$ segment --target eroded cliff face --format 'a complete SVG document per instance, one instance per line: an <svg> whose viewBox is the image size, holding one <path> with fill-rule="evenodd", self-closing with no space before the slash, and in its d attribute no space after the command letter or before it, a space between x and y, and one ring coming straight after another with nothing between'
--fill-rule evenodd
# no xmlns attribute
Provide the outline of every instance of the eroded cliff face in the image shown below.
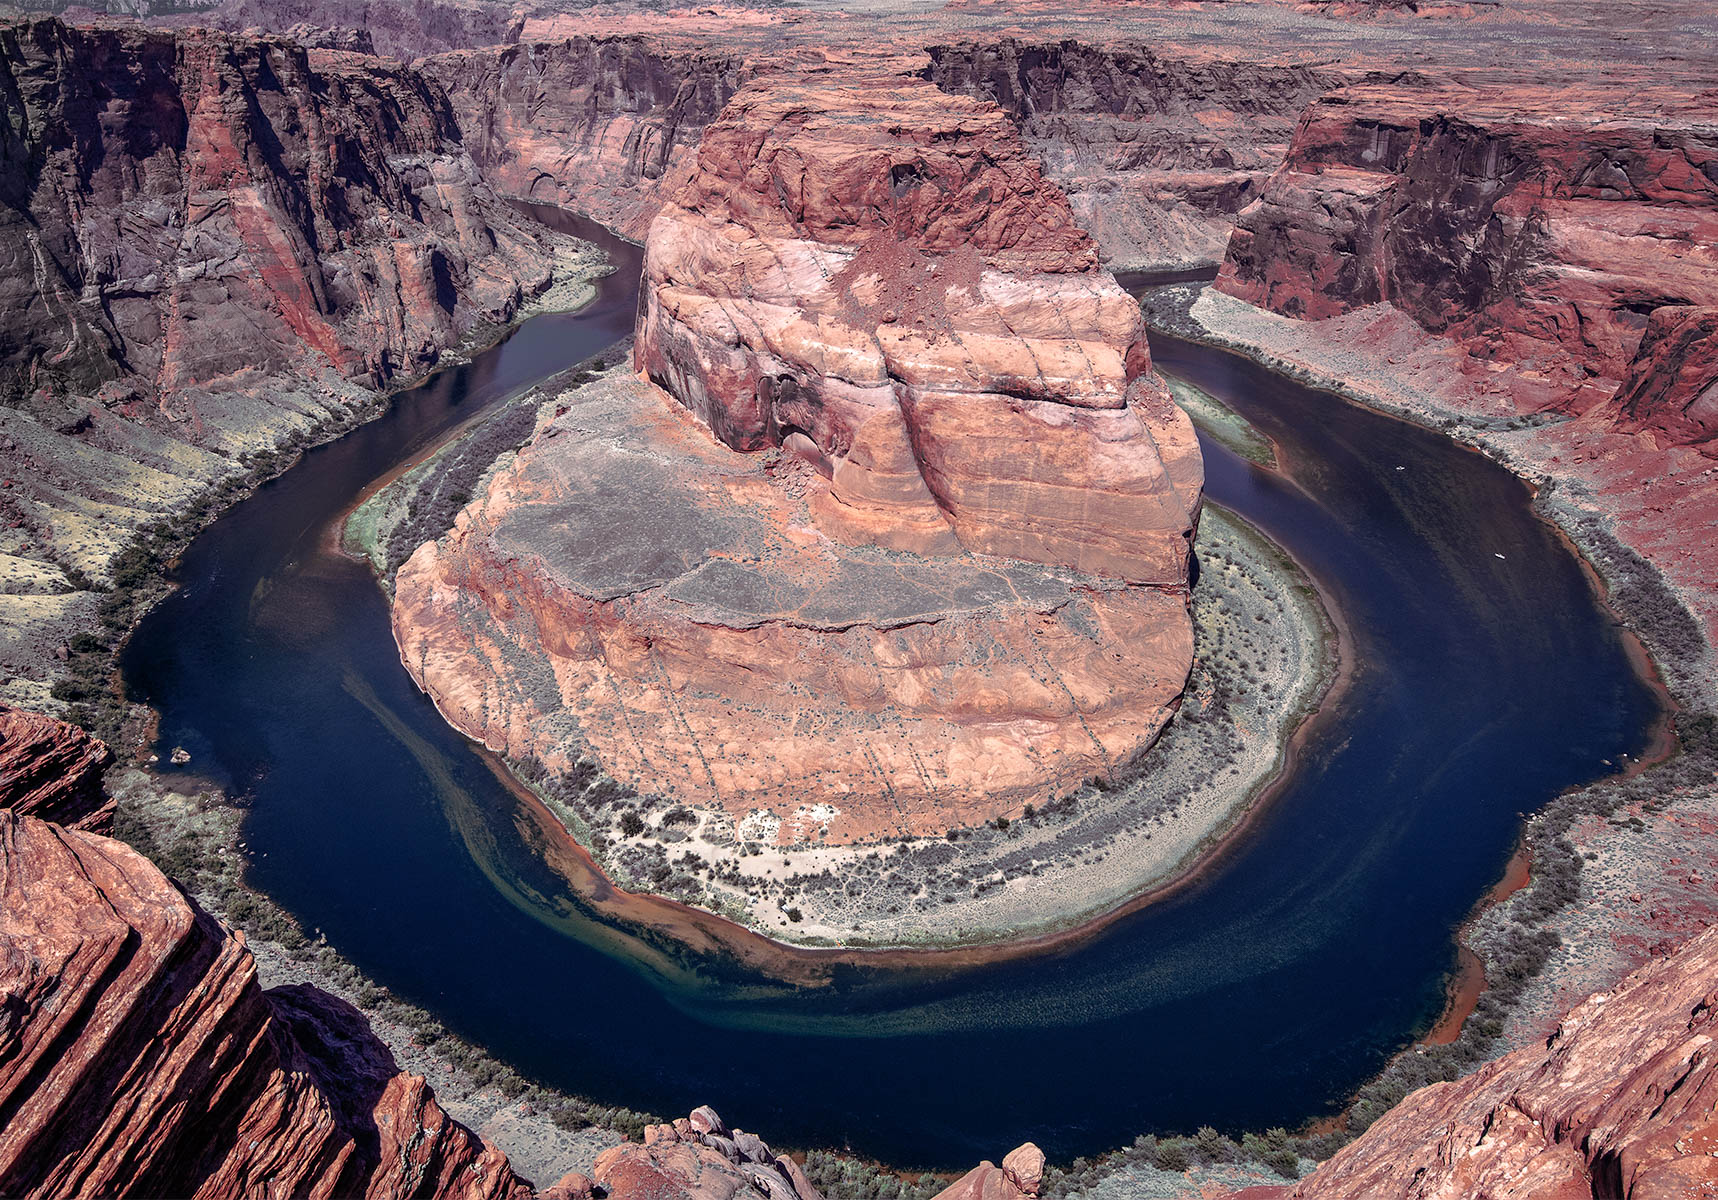
<svg viewBox="0 0 1718 1200"><path fill-rule="evenodd" d="M994 100L1018 124L1030 149L1043 161L1045 172L1068 193L1074 212L1117 269L1189 267L1220 262L1235 213L1258 196L1267 178L1282 162L1298 116L1309 100L1348 80L1342 71L1201 56L1197 51L1126 44L1098 46L1069 39L1037 43L1008 38L929 46L928 78L945 92Z"/></svg>
<svg viewBox="0 0 1718 1200"><path fill-rule="evenodd" d="M1296 1187L1280 1189L1280 1195L1298 1200L1369 1200L1374 1197L1514 1197L1520 1200L1586 1200L1597 1195L1632 1200L1684 1200L1718 1191L1718 1074L1711 1051L1718 994L1718 930L1708 930L1665 958L1651 961L1610 992L1593 996L1571 1010L1544 1044L1525 1047L1454 1083L1433 1084L1414 1093Z"/></svg>
<svg viewBox="0 0 1718 1200"><path fill-rule="evenodd" d="M567 394L444 539L423 546L397 573L394 622L405 663L453 723L497 749L570 773L585 755L639 791L701 806L736 836L713 853L760 841L796 844L932 835L1019 811L1095 776L1108 778L1156 739L1192 665L1186 570L1203 475L1194 431L1151 373L1138 307L1096 263L1095 247L994 105L946 96L885 59L746 87L702 139L693 176L651 228L637 338L636 365L665 391L623 376Z"/></svg>
<svg viewBox="0 0 1718 1200"><path fill-rule="evenodd" d="M1315 101L1301 118L1288 159L1257 202L1240 214L1217 287L1283 314L1315 320L1375 304L1390 304L1433 333L1450 337L1471 355L1470 372L1510 369L1510 396L1518 409L1581 413L1608 399L1629 370L1652 313L1661 308L1711 307L1718 298L1718 140L1694 99L1645 91L1628 99L1580 92L1537 98L1451 87L1432 94L1370 85L1341 90Z"/></svg>
<svg viewBox="0 0 1718 1200"><path fill-rule="evenodd" d="M0 704L0 807L72 828L104 833L111 828L114 809L112 801L105 796L102 785L103 771L112 758L106 745L83 730L50 717Z"/></svg>
<svg viewBox="0 0 1718 1200"><path fill-rule="evenodd" d="M748 73L738 51L673 50L642 36L612 36L533 42L437 55L420 61L417 68L442 84L456 110L466 146L490 182L505 193L582 212L635 239L642 239L660 204L685 184L699 138Z"/></svg>
<svg viewBox="0 0 1718 1200"><path fill-rule="evenodd" d="M647 248L636 356L639 368L704 419L719 439L741 451L782 444L802 449L829 481L816 500L821 529L836 539L939 554L959 547L1174 587L1184 583L1203 472L1191 427L1152 373L1138 305L1097 264L1096 248L1000 110L879 69L872 73L768 79L740 93L703 139L693 180L655 222Z"/></svg>
<svg viewBox="0 0 1718 1200"><path fill-rule="evenodd" d="M477 175L441 89L403 66L365 55L308 50L287 38L153 31L122 25L75 28L50 19L0 25L0 302L6 313L0 352L0 675L42 677L47 651L92 626L97 599L88 589L139 527L178 512L209 484L246 472L249 457L375 410L378 386L420 373L480 327L511 318L571 248L510 208ZM12 698L46 702L46 687L12 688Z"/></svg>
<svg viewBox="0 0 1718 1200"><path fill-rule="evenodd" d="M121 842L0 811L0 984L9 1017L0 1044L0 1193L36 1197L125 1194L227 1197L246 1195L528 1197L531 1189L514 1175L504 1157L443 1113L421 1078L402 1074L355 1009L307 985L262 991L245 941L190 903L154 866Z"/></svg>

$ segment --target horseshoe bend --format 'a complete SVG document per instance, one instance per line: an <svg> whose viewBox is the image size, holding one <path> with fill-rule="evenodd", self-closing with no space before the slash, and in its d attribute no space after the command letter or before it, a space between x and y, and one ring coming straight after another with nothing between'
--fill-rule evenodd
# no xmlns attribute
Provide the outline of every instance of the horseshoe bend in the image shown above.
<svg viewBox="0 0 1718 1200"><path fill-rule="evenodd" d="M107 13L20 0L0 16L0 1188L3 1196L536 1196L565 1200L1313 1200L1501 1197L1683 1200L1718 1188L1710 1044L1718 953L1718 48L1708 4L1541 0L794 0L685 6L563 0L110 0Z"/></svg>

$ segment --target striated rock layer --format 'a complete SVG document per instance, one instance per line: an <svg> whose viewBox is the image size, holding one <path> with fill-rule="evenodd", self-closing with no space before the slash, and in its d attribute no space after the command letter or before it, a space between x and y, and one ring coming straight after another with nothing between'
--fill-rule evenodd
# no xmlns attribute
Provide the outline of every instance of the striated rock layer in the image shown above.
<svg viewBox="0 0 1718 1200"><path fill-rule="evenodd" d="M1510 370L1509 398L1518 409L1582 413L1609 399L1631 369L1653 314L1718 304L1718 138L1699 100L1644 91L1626 98L1579 89L1527 97L1508 92L1451 87L1434 93L1370 85L1333 92L1312 104L1301 119L1287 161L1257 202L1241 213L1217 287L1283 314L1316 320L1370 305L1390 304L1431 332L1452 338L1472 356L1469 372Z"/></svg>
<svg viewBox="0 0 1718 1200"><path fill-rule="evenodd" d="M104 833L112 827L114 803L104 795L102 776L111 756L106 745L83 730L50 717L0 704L0 808L78 829Z"/></svg>
<svg viewBox="0 0 1718 1200"><path fill-rule="evenodd" d="M152 865L123 843L0 811L0 990L8 1016L0 1040L0 1193L13 1196L156 1195L211 1197L274 1194L316 1197L529 1197L501 1154L443 1113L421 1078L402 1074L355 1009L307 985L261 991L245 941L194 906Z"/></svg>
<svg viewBox="0 0 1718 1200"><path fill-rule="evenodd" d="M820 527L833 538L937 554L960 547L1169 586L1184 586L1203 475L1193 428L1152 373L1139 306L1098 266L1095 246L999 109L882 69L764 81L741 91L702 141L692 182L656 219L647 247L636 355L638 367L704 419L718 438L739 450L786 444L805 454L829 482L813 500Z"/></svg>
<svg viewBox="0 0 1718 1200"><path fill-rule="evenodd" d="M1454 1083L1433 1084L1414 1093L1299 1185L1276 1193L1299 1200L1371 1200L1376 1197L1511 1197L1515 1200L1585 1200L1598 1195L1628 1200L1681 1200L1718 1191L1718 1075L1712 1050L1718 995L1718 930L1711 930L1630 975L1613 992L1597 994L1571 1010L1544 1044L1525 1047Z"/></svg>
<svg viewBox="0 0 1718 1200"><path fill-rule="evenodd" d="M635 239L643 239L660 204L685 184L701 133L737 89L744 73L739 52L666 48L643 36L578 37L553 42L533 42L448 53L419 60L417 68L443 85L458 116L465 144L489 182L505 193L582 212Z"/></svg>
<svg viewBox="0 0 1718 1200"><path fill-rule="evenodd" d="M691 181L651 227L636 347L636 364L684 406L639 381L611 380L573 395L440 542L423 546L397 574L394 625L406 665L456 725L495 748L568 772L587 753L623 782L722 811L744 839L843 841L936 833L1011 813L1097 776L1108 778L1156 739L1192 665L1186 575L1203 474L1193 430L1151 373L1139 308L1096 263L1095 248L995 105L948 97L885 61L743 88L702 140Z"/></svg>
<svg viewBox="0 0 1718 1200"><path fill-rule="evenodd" d="M946 92L994 100L1012 117L1048 174L1068 193L1075 213L1117 268L1172 268L1220 262L1237 212L1257 197L1272 172L1281 164L1301 109L1316 96L1349 79L1346 73L1303 65L1277 65L1208 56L1181 48L1127 43L1096 45L1069 39L1039 42L976 38L929 47L928 78Z"/></svg>
<svg viewBox="0 0 1718 1200"><path fill-rule="evenodd" d="M794 842L929 834L986 820L1113 770L1148 746L1166 720L1191 665L1192 639L1184 593L966 552L931 558L846 545L819 532L814 501L827 485L811 466L790 455L737 453L713 441L702 424L650 386L621 375L568 394L528 447L500 471L445 538L422 546L397 574L393 622L406 666L454 724L496 749L567 772L586 753L623 782L723 811L743 838Z"/></svg>

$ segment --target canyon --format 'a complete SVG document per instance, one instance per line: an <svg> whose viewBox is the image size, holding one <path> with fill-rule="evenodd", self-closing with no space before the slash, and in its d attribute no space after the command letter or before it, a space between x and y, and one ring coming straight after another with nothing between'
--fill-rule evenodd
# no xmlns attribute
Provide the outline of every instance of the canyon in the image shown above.
<svg viewBox="0 0 1718 1200"><path fill-rule="evenodd" d="M500 331L554 284L601 269L591 254L508 204L526 198L586 213L648 244L634 362L575 391L398 576L394 619L407 666L454 724L513 759L564 774L601 769L647 797L653 822L689 803L730 841L840 845L1003 821L1134 762L1173 716L1195 655L1186 586L1202 476L1191 428L1154 376L1138 310L1105 269L1222 267L1191 311L1203 334L1420 421L1445 424L1540 486L1544 508L1611 580L1659 579L1697 624L1636 622L1675 696L1691 714L1710 704L1718 605L1718 215L1713 76L1683 11L1506 13L1492 6L1180 4L1155 9L962 3L881 17L815 8L568 12L425 3L261 5L244 0L144 24L23 19L0 29L8 123L0 285L11 321L0 337L0 700L69 713L55 687L99 617L120 551L227 480L261 480L280 456L374 414L387 391ZM245 944L134 852L111 840L101 744L67 725L0 707L4 915L17 1057L0 1083L0 1179L60 1195L130 1178L159 1193L236 1194L270 1173L311 1194L530 1194L498 1151L455 1123L340 1002L303 987L260 989ZM1711 1185L1706 1040L1715 944L1631 948L1551 1035L1406 1101L1289 1194L1683 1195ZM548 1194L816 1196L796 1165L702 1109L613 1151ZM1043 1156L1028 1147L955 1183L949 1198L1036 1196ZM158 1101L175 1088L221 1125L213 1145ZM114 1090L128 1054L124 1112L75 1098Z"/></svg>

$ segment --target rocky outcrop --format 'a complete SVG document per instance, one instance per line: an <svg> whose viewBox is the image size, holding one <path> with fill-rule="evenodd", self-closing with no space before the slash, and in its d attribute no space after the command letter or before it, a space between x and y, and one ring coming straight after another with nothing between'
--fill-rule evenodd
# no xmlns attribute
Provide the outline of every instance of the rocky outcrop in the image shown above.
<svg viewBox="0 0 1718 1200"><path fill-rule="evenodd" d="M984 1162L937 1196L934 1200L1028 1200L1039 1195L1045 1164L1045 1156L1035 1144L1028 1142L1006 1155L1000 1167Z"/></svg>
<svg viewBox="0 0 1718 1200"><path fill-rule="evenodd" d="M139 528L180 513L204 488L248 471L252 459L375 412L381 385L425 372L448 349L514 315L524 300L549 283L555 260L573 247L513 210L477 175L442 90L402 65L366 55L306 49L290 38L147 30L130 24L76 27L47 19L0 24L0 302L8 316L0 332L0 671L9 700L46 704L44 651L92 627L98 600L90 588Z"/></svg>
<svg viewBox="0 0 1718 1200"><path fill-rule="evenodd" d="M615 1200L658 1198L662 1200L823 1200L820 1192L810 1183L800 1165L789 1156L776 1154L757 1136L738 1129L730 1130L713 1110L705 1105L673 1123L646 1126L642 1143L612 1147L597 1158L593 1170L594 1180Z"/></svg>
<svg viewBox="0 0 1718 1200"><path fill-rule="evenodd" d="M1347 80L1347 75L1328 69L1215 58L1182 48L1161 49L1141 44L1094 45L1070 39L1044 42L975 39L931 46L927 77L945 92L992 100L1011 116L1048 175L1067 192L1076 215L1117 269L1187 267L1220 262L1236 212L1257 197L1269 175L1282 163L1298 116L1309 100Z"/></svg>
<svg viewBox="0 0 1718 1200"><path fill-rule="evenodd" d="M355 1009L306 985L262 991L245 941L193 905L152 865L123 843L0 811L0 990L7 1013L0 1048L0 1194L38 1197L122 1194L227 1197L268 1193L328 1197L529 1197L531 1189L513 1174L504 1156L443 1113L421 1078L402 1074Z"/></svg>
<svg viewBox="0 0 1718 1200"><path fill-rule="evenodd" d="M112 756L106 745L81 729L49 717L0 704L0 808L84 831L107 832L111 827L114 809L102 788L103 773Z"/></svg>
<svg viewBox="0 0 1718 1200"><path fill-rule="evenodd" d="M1151 372L1138 307L1096 263L1095 248L994 105L948 97L886 62L747 87L703 137L693 178L651 227L637 340L636 365L675 399L635 379L610 379L569 395L442 540L421 547L397 574L393 624L407 666L455 725L497 749L572 774L585 756L637 790L712 813L719 856L758 842L845 842L933 834L1019 812L1095 777L1108 779L1151 744L1174 708L1192 661L1186 572L1203 471L1192 429Z"/></svg>
<svg viewBox="0 0 1718 1200"><path fill-rule="evenodd" d="M343 376L379 381L420 371L478 321L506 319L551 267L539 234L497 200L477 176L444 96L422 77L367 56L307 50L289 39L147 32L133 27L76 28L45 19L0 29L9 136L0 163L12 219L0 228L0 290L12 315L0 344L1 387L14 398L41 389L100 395L106 406L158 407L164 416L219 426L218 381L239 375L327 365Z"/></svg>
<svg viewBox="0 0 1718 1200"><path fill-rule="evenodd" d="M1664 306L1651 311L1644 336L1611 403L1612 426L1621 433L1649 434L1661 445L1702 447L1718 458L1718 307Z"/></svg>
<svg viewBox="0 0 1718 1200"><path fill-rule="evenodd" d="M1576 91L1548 97L1450 87L1433 93L1370 85L1337 91L1311 104L1297 129L1287 161L1257 202L1240 215L1217 287L1286 315L1314 319L1385 303L1469 351L1471 372L1510 370L1510 397L1518 408L1585 412L1609 398L1627 372L1655 309L1718 305L1718 141L1697 99L1643 91L1625 99Z"/></svg>
<svg viewBox="0 0 1718 1200"><path fill-rule="evenodd" d="M1628 1200L1679 1200L1718 1191L1718 1073L1712 1053L1714 1012L1718 1009L1718 930L1711 930L1632 974L1612 992L1595 995L1573 1009L1543 1045L1531 1045L1486 1065L1459 1082L1434 1084L1410 1095L1354 1142L1283 1196L1304 1200L1369 1200L1379 1196L1456 1197L1510 1196L1522 1200L1561 1200L1605 1196Z"/></svg>
<svg viewBox="0 0 1718 1200"><path fill-rule="evenodd" d="M776 1152L755 1135L727 1127L715 1111L705 1105L668 1124L646 1126L642 1144L628 1144L605 1151L594 1164L594 1181L614 1200L823 1200L796 1159ZM1028 1142L1006 1155L1000 1168L986 1161L937 1195L934 1200L1031 1200L1039 1195L1046 1158L1036 1145Z"/></svg>
<svg viewBox="0 0 1718 1200"><path fill-rule="evenodd" d="M657 219L648 241L636 356L639 368L702 417L720 440L741 451L784 444L802 451L828 480L813 501L820 528L835 539L940 554L960 547L1174 587L1184 584L1203 473L1191 425L1152 374L1139 308L1096 263L1096 248L1000 110L879 68L870 73L775 78L742 91L704 137L691 183Z"/></svg>
<svg viewBox="0 0 1718 1200"><path fill-rule="evenodd" d="M979 824L1116 770L1148 746L1166 721L1191 665L1192 635L1183 592L960 552L930 557L851 546L818 532L816 500L827 485L812 465L788 453L737 453L715 442L700 421L646 384L622 374L562 396L530 444L499 471L444 538L421 546L396 575L393 624L406 666L455 726L516 759L537 759L558 774L589 774L584 758L667 807L688 802L712 813L711 854L725 857L756 843L846 842L929 834Z"/></svg>
<svg viewBox="0 0 1718 1200"><path fill-rule="evenodd" d="M446 89L459 120L465 145L492 184L505 193L582 212L629 236L642 240L660 204L685 184L699 138L747 74L737 52L670 49L642 36L611 36L492 47L425 58L417 66Z"/></svg>

